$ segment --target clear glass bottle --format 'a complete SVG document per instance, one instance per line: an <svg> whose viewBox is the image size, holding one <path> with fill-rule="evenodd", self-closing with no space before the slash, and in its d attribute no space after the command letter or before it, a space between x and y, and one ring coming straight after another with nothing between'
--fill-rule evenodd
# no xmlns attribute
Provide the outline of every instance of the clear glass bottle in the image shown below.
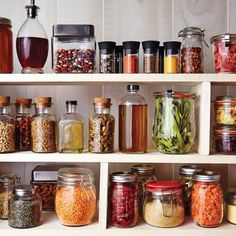
<svg viewBox="0 0 236 236"><path fill-rule="evenodd" d="M115 48L115 73L123 73L123 46L121 45L117 45Z"/></svg>
<svg viewBox="0 0 236 236"><path fill-rule="evenodd" d="M32 149L33 152L39 152L45 153L56 152L56 120L55 116L51 114L51 107L52 105L51 101L51 97L36 97L35 100L36 114L33 116L31 124Z"/></svg>
<svg viewBox="0 0 236 236"><path fill-rule="evenodd" d="M63 115L60 121L59 122L59 152L75 152L80 153L83 151L84 147L84 120L82 116L78 113L77 112L77 101L66 101L66 103L67 113Z"/></svg>
<svg viewBox="0 0 236 236"><path fill-rule="evenodd" d="M9 96L0 96L0 142L0 153L13 152L15 151L15 123L14 118L11 113L11 109L10 98Z"/></svg>
<svg viewBox="0 0 236 236"><path fill-rule="evenodd" d="M139 85L127 85L128 95L122 98L119 104L119 149L121 152L138 153L143 153L147 152L147 120L148 106L145 100L139 93Z"/></svg>
<svg viewBox="0 0 236 236"><path fill-rule="evenodd" d="M96 211L96 198L95 179L94 174L92 170L85 168L81 168L75 167L73 168L63 168L58 171L58 184L55 197L55 210L60 223L66 226L80 226L87 225L91 223L95 215Z"/></svg>
<svg viewBox="0 0 236 236"><path fill-rule="evenodd" d="M16 150L21 151L27 151L31 150L31 122L32 118L31 113L31 107L32 99L24 98L16 98L16 104L15 102L16 109L15 122L16 126L15 135L15 142Z"/></svg>
<svg viewBox="0 0 236 236"><path fill-rule="evenodd" d="M114 135L115 123L115 119L110 113L111 99L109 98L100 98L100 97L94 99L94 114L90 116L89 121L89 152L100 153L109 153L114 152Z"/></svg>
<svg viewBox="0 0 236 236"><path fill-rule="evenodd" d="M29 5L26 6L27 12L27 18L20 29L17 36L16 45L18 58L22 67L22 73L43 73L43 68L46 62L48 54L48 41L46 33L43 27L38 19L38 13L39 7L35 5L35 0L31 0Z"/></svg>

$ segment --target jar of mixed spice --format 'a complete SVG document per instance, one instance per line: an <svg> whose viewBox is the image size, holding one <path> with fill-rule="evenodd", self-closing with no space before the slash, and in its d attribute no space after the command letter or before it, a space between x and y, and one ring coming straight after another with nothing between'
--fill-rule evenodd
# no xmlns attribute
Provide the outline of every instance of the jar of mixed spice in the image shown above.
<svg viewBox="0 0 236 236"><path fill-rule="evenodd" d="M56 192L55 201L55 210L58 218L61 224L68 226L81 226L90 224L96 212L96 200L95 179L93 171L89 169L85 168L80 168L76 167L74 168L63 168L58 171L58 184Z"/></svg>
<svg viewBox="0 0 236 236"><path fill-rule="evenodd" d="M227 221L233 224L236 224L236 189L230 189L227 191L226 198L226 217Z"/></svg>
<svg viewBox="0 0 236 236"><path fill-rule="evenodd" d="M100 153L109 153L114 152L114 135L115 121L114 117L110 114L111 99L109 98L101 98L99 97L94 99L94 109L95 113L89 117L89 152Z"/></svg>
<svg viewBox="0 0 236 236"><path fill-rule="evenodd" d="M183 223L184 219L184 208L182 196L182 186L179 182L175 181L160 181L158 182L150 182L146 184L146 196L143 208L143 216L146 223L153 226L166 228L179 226Z"/></svg>
<svg viewBox="0 0 236 236"><path fill-rule="evenodd" d="M219 226L222 222L223 218L223 195L221 187L219 182L221 176L212 171L206 171L201 173L195 174L193 179L194 183L192 188L191 201L191 213L193 221L198 225L202 227L206 227L210 228Z"/></svg>
<svg viewBox="0 0 236 236"><path fill-rule="evenodd" d="M56 152L56 120L55 116L51 114L51 105L52 107L51 97L36 97L35 99L36 115L33 116L31 124L32 147L32 152L40 152L45 153Z"/></svg>
<svg viewBox="0 0 236 236"><path fill-rule="evenodd" d="M132 227L136 225L138 221L138 187L136 183L137 178L135 174L130 172L115 172L111 174L109 194L110 210L110 217L111 225L117 227L123 228L128 227Z"/></svg>
<svg viewBox="0 0 236 236"><path fill-rule="evenodd" d="M123 73L123 46L121 45L117 45L115 48L115 73Z"/></svg>

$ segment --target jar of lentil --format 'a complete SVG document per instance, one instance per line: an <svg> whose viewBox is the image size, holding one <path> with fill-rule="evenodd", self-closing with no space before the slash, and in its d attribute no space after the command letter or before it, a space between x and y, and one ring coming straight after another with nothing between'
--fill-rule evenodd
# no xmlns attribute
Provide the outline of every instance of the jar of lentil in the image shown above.
<svg viewBox="0 0 236 236"><path fill-rule="evenodd" d="M21 151L27 151L31 150L31 122L32 118L31 113L31 105L32 99L24 98L16 98L16 104L15 102L16 109L15 122L16 126L15 141L16 150Z"/></svg>
<svg viewBox="0 0 236 236"><path fill-rule="evenodd" d="M233 224L236 224L236 189L230 189L227 191L226 198L226 217L227 221Z"/></svg>
<svg viewBox="0 0 236 236"><path fill-rule="evenodd" d="M136 183L137 178L135 174L130 172L115 172L111 174L109 194L110 210L110 217L111 225L117 227L124 228L128 227L132 227L136 225L138 221L138 187Z"/></svg>
<svg viewBox="0 0 236 236"><path fill-rule="evenodd" d="M150 182L146 184L146 195L144 204L143 209L143 216L146 223L153 226L165 228L175 227L181 225L184 221L184 208L182 196L182 186L179 182L175 181L161 181L157 182Z"/></svg>
<svg viewBox="0 0 236 236"><path fill-rule="evenodd" d="M9 96L0 96L0 142L0 153L4 153L13 152L15 151L15 123L14 118L11 113L11 109L10 98Z"/></svg>
<svg viewBox="0 0 236 236"><path fill-rule="evenodd" d="M35 227L41 225L42 221L41 222L42 216L42 204L41 197L37 194L32 192L32 187L28 185L21 185L15 188L14 188L9 200L9 217L8 222L10 227L23 229L24 228L30 228Z"/></svg>
<svg viewBox="0 0 236 236"><path fill-rule="evenodd" d="M110 114L111 99L109 98L101 98L99 97L94 99L94 109L95 113L89 117L89 152L100 153L109 153L114 152L114 135L115 121L114 117Z"/></svg>
<svg viewBox="0 0 236 236"><path fill-rule="evenodd" d="M81 226L90 224L92 221L96 212L96 200L95 179L93 171L89 169L85 168L79 168L76 167L72 168L63 168L58 171L58 184L56 192L55 201L55 210L58 218L61 224L67 226Z"/></svg>
<svg viewBox="0 0 236 236"><path fill-rule="evenodd" d="M56 120L55 116L51 114L51 105L52 107L51 97L36 97L35 100L36 114L33 116L31 124L32 147L32 152L47 153L56 152Z"/></svg>
<svg viewBox="0 0 236 236"><path fill-rule="evenodd" d="M222 222L223 218L223 195L221 187L219 182L221 176L212 171L206 171L201 173L196 174L193 179L194 183L192 188L191 203L191 213L193 221L199 226L204 227L210 228L219 226Z"/></svg>

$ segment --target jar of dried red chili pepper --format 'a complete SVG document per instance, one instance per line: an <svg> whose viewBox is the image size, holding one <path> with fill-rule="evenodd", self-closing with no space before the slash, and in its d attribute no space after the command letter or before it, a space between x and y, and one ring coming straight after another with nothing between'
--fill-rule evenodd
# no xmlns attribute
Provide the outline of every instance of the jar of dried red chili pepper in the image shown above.
<svg viewBox="0 0 236 236"><path fill-rule="evenodd" d="M111 174L111 182L109 191L110 211L110 220L112 226L124 228L125 227L132 227L136 225L138 221L138 188L136 182L137 177L134 173L128 172L115 172Z"/></svg>
<svg viewBox="0 0 236 236"><path fill-rule="evenodd" d="M204 172L196 174L193 179L194 179L194 183L192 188L191 207L191 213L193 221L198 225L202 227L206 227L210 228L219 226L223 219L223 195L220 183L220 175L219 175L212 171L204 171Z"/></svg>

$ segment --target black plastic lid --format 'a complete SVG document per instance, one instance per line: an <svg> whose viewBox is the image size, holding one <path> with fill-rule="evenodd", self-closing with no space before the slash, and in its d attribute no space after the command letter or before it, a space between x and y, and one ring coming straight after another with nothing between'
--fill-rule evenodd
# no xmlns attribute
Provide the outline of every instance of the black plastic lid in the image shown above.
<svg viewBox="0 0 236 236"><path fill-rule="evenodd" d="M180 49L181 45L181 42L177 41L168 41L163 43L165 50L168 49Z"/></svg>
<svg viewBox="0 0 236 236"><path fill-rule="evenodd" d="M66 103L66 105L77 105L77 101L75 100L67 100Z"/></svg>
<svg viewBox="0 0 236 236"><path fill-rule="evenodd" d="M147 41L143 41L142 43L142 46L144 50L147 49L158 49L159 47L160 42L158 41L151 40Z"/></svg>
<svg viewBox="0 0 236 236"><path fill-rule="evenodd" d="M135 41L126 41L122 42L124 50L125 49L137 49L135 50L139 49L140 43L141 42Z"/></svg>
<svg viewBox="0 0 236 236"><path fill-rule="evenodd" d="M115 49L115 53L122 53L123 55L123 46L121 45L116 45Z"/></svg>
<svg viewBox="0 0 236 236"><path fill-rule="evenodd" d="M72 36L94 37L94 26L92 25L83 25L75 24L71 25L67 24L55 24L57 25L53 25L53 36Z"/></svg>
<svg viewBox="0 0 236 236"><path fill-rule="evenodd" d="M103 42L98 42L99 50L106 49L114 50L116 45L116 42L110 41L101 41Z"/></svg>
<svg viewBox="0 0 236 236"><path fill-rule="evenodd" d="M133 86L132 84L127 86L127 90L130 91L134 90L139 91L139 85L134 84Z"/></svg>

